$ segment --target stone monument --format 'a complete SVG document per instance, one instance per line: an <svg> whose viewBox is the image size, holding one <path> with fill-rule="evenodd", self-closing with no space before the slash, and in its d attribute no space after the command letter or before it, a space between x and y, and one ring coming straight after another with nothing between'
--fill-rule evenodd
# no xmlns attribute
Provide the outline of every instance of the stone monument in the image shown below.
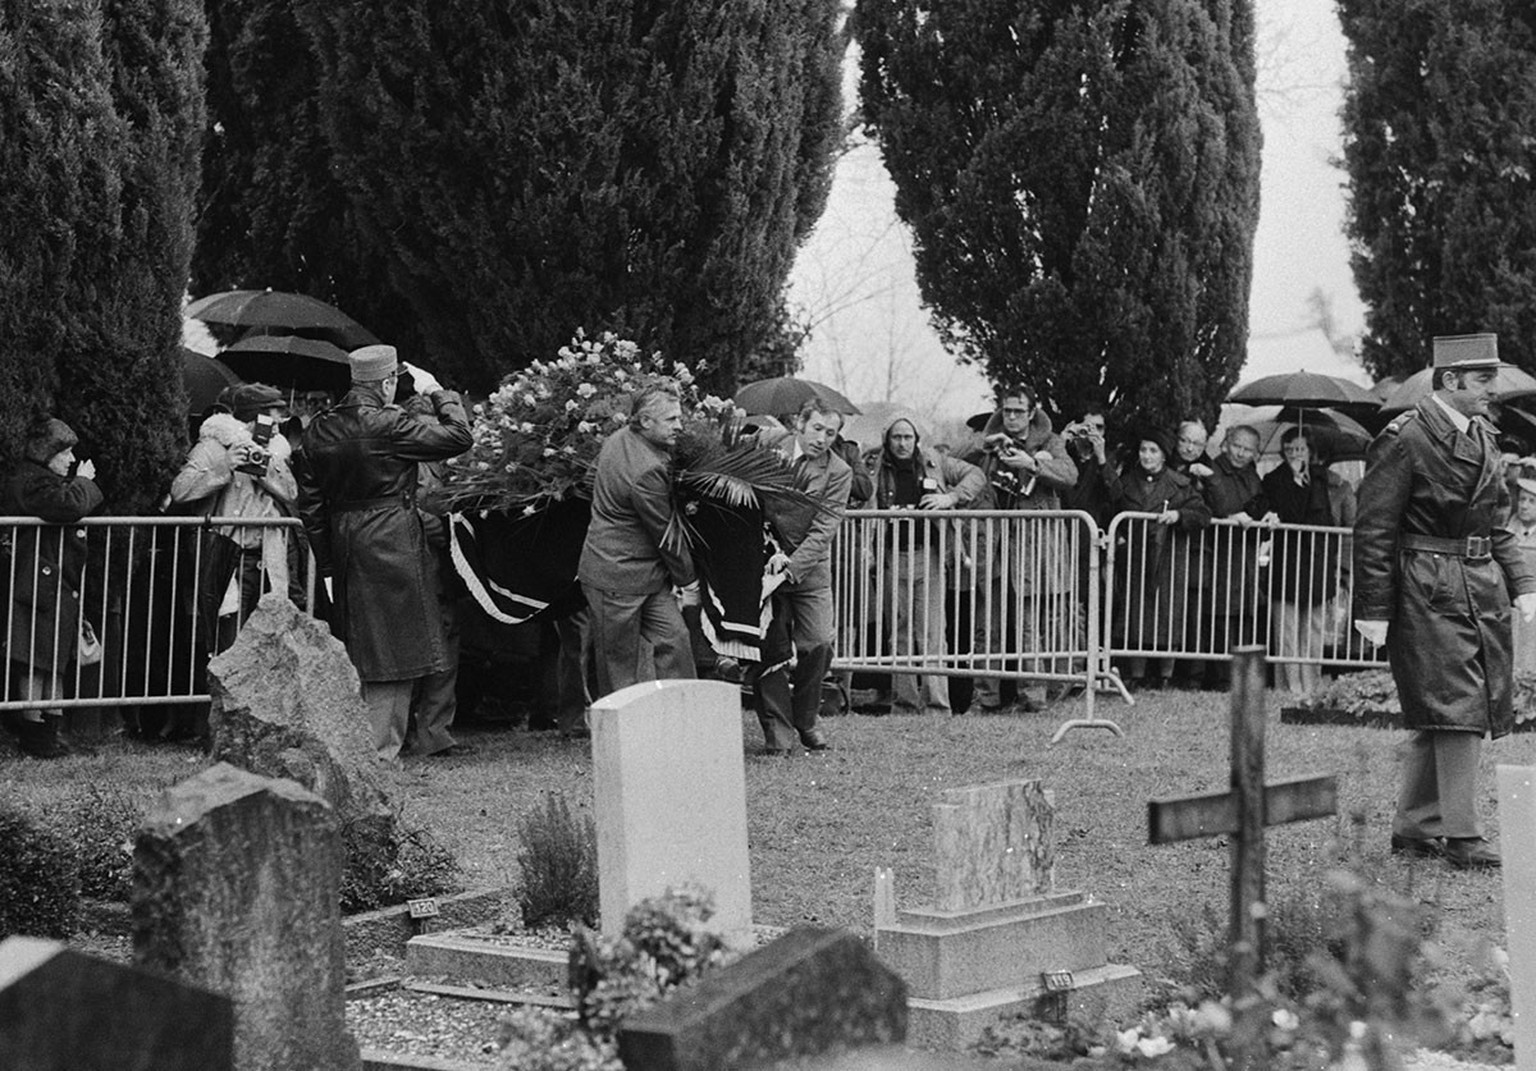
<svg viewBox="0 0 1536 1071"><path fill-rule="evenodd" d="M1036 780L1020 780L944 791L933 811L938 894L934 905L899 910L889 871L876 872L875 942L879 957L904 978L909 988L909 1039L919 1045L962 1050L1001 1016L1018 1013L1057 1018L1072 1010L1115 1017L1133 1012L1140 993L1140 975L1134 968L1107 963L1105 938L1107 906L1079 892L1057 892L1054 887L1054 801Z"/></svg>

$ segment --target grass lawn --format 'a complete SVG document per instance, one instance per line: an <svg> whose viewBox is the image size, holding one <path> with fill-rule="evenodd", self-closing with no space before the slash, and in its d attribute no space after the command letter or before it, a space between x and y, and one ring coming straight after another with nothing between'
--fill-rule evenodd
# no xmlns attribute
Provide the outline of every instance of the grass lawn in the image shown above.
<svg viewBox="0 0 1536 1071"><path fill-rule="evenodd" d="M932 900L931 806L944 788L1016 778L1038 778L1057 795L1058 889L1080 889L1110 904L1110 959L1140 967L1152 980L1183 975L1189 942L1178 937L1178 923L1201 925L1207 908L1224 927L1228 900L1228 850L1215 840L1156 847L1147 845L1146 804L1150 798L1225 789L1229 777L1227 698L1219 695L1174 692L1143 695L1133 707L1102 697L1097 709L1127 730L1122 739L1101 731L1074 732L1053 748L1048 741L1062 719L1081 713L1081 699L1043 713L936 718L850 715L826 723L836 750L820 755L770 759L755 755L760 738L753 717L743 716L755 920L780 927L812 922L870 933L874 867L894 867L898 903L913 906ZM1371 729L1280 726L1278 697L1272 697L1266 752L1269 778L1331 773L1340 777L1340 816L1273 829L1268 836L1270 902L1316 901L1329 869L1348 862L1370 881L1438 909L1435 939L1446 952L1448 972L1481 973L1479 942L1503 943L1502 883L1498 872L1456 872L1435 861L1399 859L1387 852L1397 773L1396 749L1404 733ZM592 764L587 746L525 731L463 732L478 751L459 758L411 761L395 779L408 823L427 827L458 853L472 887L515 882L518 821L545 792L558 791L587 806ZM113 740L89 754L43 763L0 751L0 779L6 793L43 808L86 783L112 784L147 801L161 788L202 768L197 752ZM1536 765L1536 734L1518 734L1486 747L1482 803L1496 835L1494 763ZM678 768L676 791L688 792L692 771Z"/></svg>

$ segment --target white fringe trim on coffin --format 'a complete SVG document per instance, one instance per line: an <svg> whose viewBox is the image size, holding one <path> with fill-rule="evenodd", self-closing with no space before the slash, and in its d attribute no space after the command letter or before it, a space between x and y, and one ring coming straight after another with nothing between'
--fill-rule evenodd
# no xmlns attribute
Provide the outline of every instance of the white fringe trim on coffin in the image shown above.
<svg viewBox="0 0 1536 1071"><path fill-rule="evenodd" d="M496 621L508 624L522 624L549 607L549 603L525 597L480 576L470 565L461 549L459 531L460 526L474 530L462 513L452 513L447 516L450 539L450 555L456 571L480 607ZM516 617L501 610L487 585L500 597L521 607L527 607L527 612Z"/></svg>

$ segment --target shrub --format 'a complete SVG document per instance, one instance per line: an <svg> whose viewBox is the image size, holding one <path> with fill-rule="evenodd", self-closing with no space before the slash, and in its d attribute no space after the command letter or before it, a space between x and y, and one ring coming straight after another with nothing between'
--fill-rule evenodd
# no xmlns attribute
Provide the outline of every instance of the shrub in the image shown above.
<svg viewBox="0 0 1536 1071"><path fill-rule="evenodd" d="M343 828L345 855L340 901L343 913L355 913L403 903L410 899L441 895L458 891L462 888L461 869L455 856L427 830L409 828L397 821L395 836L383 844L374 838L353 835L349 829Z"/></svg>
<svg viewBox="0 0 1536 1071"><path fill-rule="evenodd" d="M127 901L131 886L133 842L144 815L143 805L114 787L93 783L73 790L60 809L55 827L67 844L72 845L77 858L82 896L90 899Z"/></svg>
<svg viewBox="0 0 1536 1071"><path fill-rule="evenodd" d="M576 923L595 927L599 909L598 876L595 824L590 814L575 814L562 794L550 794L523 818L519 827L521 846L518 856L521 878L517 897L524 926L531 928Z"/></svg>
<svg viewBox="0 0 1536 1071"><path fill-rule="evenodd" d="M21 812L0 803L0 890L0 939L13 935L62 938L72 934L77 924L80 907L80 876L77 856L62 836Z"/></svg>

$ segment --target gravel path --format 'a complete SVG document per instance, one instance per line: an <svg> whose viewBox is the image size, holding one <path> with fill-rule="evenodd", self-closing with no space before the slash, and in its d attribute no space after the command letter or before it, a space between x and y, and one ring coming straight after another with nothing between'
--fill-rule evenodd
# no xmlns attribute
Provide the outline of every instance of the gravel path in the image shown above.
<svg viewBox="0 0 1536 1071"><path fill-rule="evenodd" d="M493 1066L499 1032L498 1021L511 1007L497 1002L456 1000L401 990L391 990L376 996L347 1001L347 1023L360 1046L386 1049L393 1052L423 1055Z"/></svg>

